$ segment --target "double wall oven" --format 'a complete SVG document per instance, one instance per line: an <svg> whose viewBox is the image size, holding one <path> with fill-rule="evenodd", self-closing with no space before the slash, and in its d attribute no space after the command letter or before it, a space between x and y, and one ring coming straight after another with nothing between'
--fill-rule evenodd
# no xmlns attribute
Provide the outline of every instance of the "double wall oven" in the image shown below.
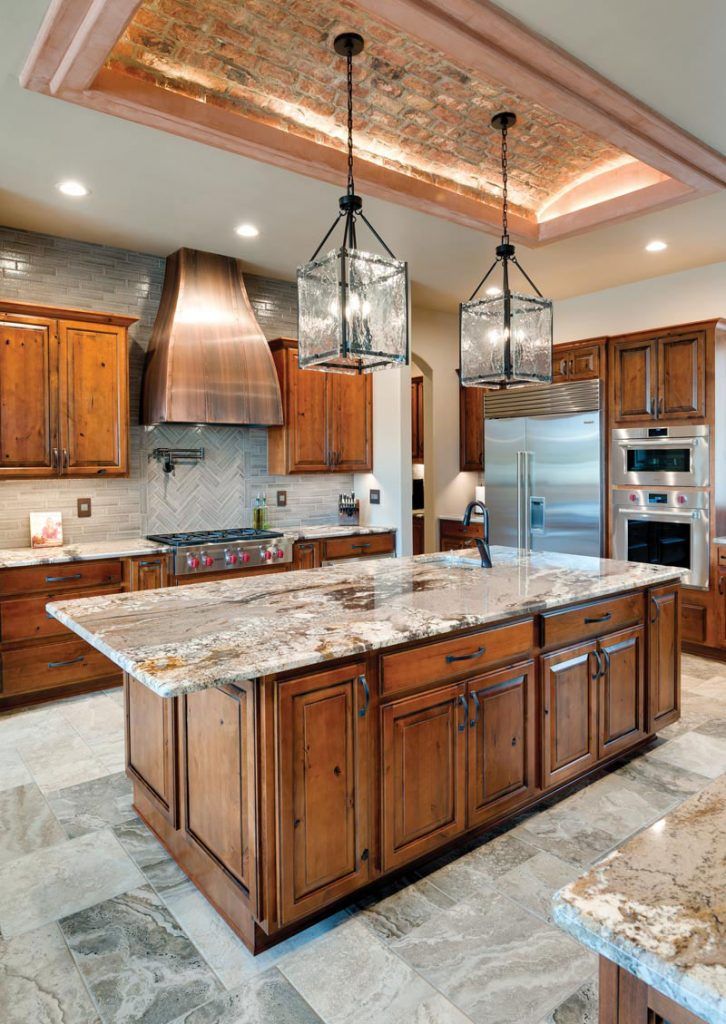
<svg viewBox="0 0 726 1024"><path fill-rule="evenodd" d="M677 567L687 570L682 582L688 586L705 589L709 587L710 495L709 426L660 426L613 430L611 440L611 525L612 553L615 558Z"/></svg>

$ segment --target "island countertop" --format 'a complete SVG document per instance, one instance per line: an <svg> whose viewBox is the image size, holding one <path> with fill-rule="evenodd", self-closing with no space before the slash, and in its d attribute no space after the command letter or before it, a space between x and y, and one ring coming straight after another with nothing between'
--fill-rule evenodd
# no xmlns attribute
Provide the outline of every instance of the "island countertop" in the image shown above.
<svg viewBox="0 0 726 1024"><path fill-rule="evenodd" d="M679 578L681 571L657 566L550 553L523 554L511 548L493 547L494 568L484 571L470 551L335 565L326 568L135 593L48 603L47 611L159 696L169 697L352 656L414 640L428 638Z"/></svg>
<svg viewBox="0 0 726 1024"><path fill-rule="evenodd" d="M591 949L615 963L710 1024L726 1022L726 774L631 840L555 896L553 917L560 926Z"/></svg>

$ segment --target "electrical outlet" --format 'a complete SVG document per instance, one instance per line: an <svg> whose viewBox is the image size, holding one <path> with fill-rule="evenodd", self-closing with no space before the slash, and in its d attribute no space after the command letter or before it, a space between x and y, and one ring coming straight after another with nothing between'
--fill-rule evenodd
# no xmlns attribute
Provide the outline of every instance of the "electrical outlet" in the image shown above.
<svg viewBox="0 0 726 1024"><path fill-rule="evenodd" d="M381 494L380 489L369 489L369 501L371 505L380 505L381 501Z"/></svg>
<svg viewBox="0 0 726 1024"><path fill-rule="evenodd" d="M84 518L91 517L92 513L92 501L90 497L88 498L77 498L77 518Z"/></svg>
<svg viewBox="0 0 726 1024"><path fill-rule="evenodd" d="M277 490L277 507L287 507L287 490Z"/></svg>

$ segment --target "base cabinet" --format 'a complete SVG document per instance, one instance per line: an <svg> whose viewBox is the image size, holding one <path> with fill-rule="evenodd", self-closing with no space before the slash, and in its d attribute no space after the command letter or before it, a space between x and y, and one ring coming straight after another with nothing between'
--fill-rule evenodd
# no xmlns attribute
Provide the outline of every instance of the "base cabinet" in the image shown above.
<svg viewBox="0 0 726 1024"><path fill-rule="evenodd" d="M127 773L151 801L157 810L173 827L177 827L179 810L177 798L176 733L175 701L162 698L127 674L124 679L126 722L126 755Z"/></svg>
<svg viewBox="0 0 726 1024"><path fill-rule="evenodd" d="M545 788L562 783L590 769L597 761L597 697L595 683L597 672L596 652L598 643L591 642L543 657L541 663L543 722L543 784Z"/></svg>
<svg viewBox="0 0 726 1024"><path fill-rule="evenodd" d="M632 746L646 736L644 673L644 630L642 626L607 637L599 643L597 654L599 662L597 683L599 694L598 757L603 758Z"/></svg>
<svg viewBox="0 0 726 1024"><path fill-rule="evenodd" d="M655 588L650 592L648 629L649 637L649 685L648 689L647 730L652 732L676 721L680 715L680 632L681 622L679 589L674 587Z"/></svg>
<svg viewBox="0 0 726 1024"><path fill-rule="evenodd" d="M304 916L362 886L368 879L370 869L368 809L370 747L369 708L370 694L363 663L280 684L278 715L278 763L280 806L280 919L283 925Z"/></svg>

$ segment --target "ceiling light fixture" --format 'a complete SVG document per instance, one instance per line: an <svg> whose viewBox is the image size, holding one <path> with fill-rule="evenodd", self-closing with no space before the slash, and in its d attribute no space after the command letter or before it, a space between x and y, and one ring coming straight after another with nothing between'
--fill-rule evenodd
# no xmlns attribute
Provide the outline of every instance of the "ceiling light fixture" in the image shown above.
<svg viewBox="0 0 726 1024"><path fill-rule="evenodd" d="M661 240L653 240L645 246L646 251L651 252L659 252L664 250L668 247L667 243Z"/></svg>
<svg viewBox="0 0 726 1024"><path fill-rule="evenodd" d="M347 75L347 190L339 201L338 215L308 262L298 269L298 360L301 368L346 373L363 373L409 363L408 271L406 262L397 259L363 212L362 198L355 193L353 170L353 57L362 52L365 42L358 33L347 32L335 37L334 51L346 59ZM359 217L385 251L385 256L358 249L356 228ZM342 245L317 258L341 219L344 224Z"/></svg>
<svg viewBox="0 0 726 1024"><path fill-rule="evenodd" d="M491 126L501 132L502 202L502 240L496 248L494 261L468 300L460 305L460 377L462 385L478 387L497 386L504 388L532 383L549 383L552 378L553 311L551 301L545 299L518 261L508 233L508 161L507 132L516 122L515 113L503 112L492 117ZM509 263L518 269L537 295L533 296L511 291L509 281ZM476 299L477 295L496 267L502 265L502 287L494 293L491 287L486 291L490 298Z"/></svg>
<svg viewBox="0 0 726 1024"><path fill-rule="evenodd" d="M239 236L245 238L256 238L259 234L259 229L255 226L249 223L245 223L238 225L235 229L235 233Z"/></svg>
<svg viewBox="0 0 726 1024"><path fill-rule="evenodd" d="M83 197L90 194L90 190L80 182L73 180L66 180L59 182L56 186L57 190L66 196L75 197Z"/></svg>

